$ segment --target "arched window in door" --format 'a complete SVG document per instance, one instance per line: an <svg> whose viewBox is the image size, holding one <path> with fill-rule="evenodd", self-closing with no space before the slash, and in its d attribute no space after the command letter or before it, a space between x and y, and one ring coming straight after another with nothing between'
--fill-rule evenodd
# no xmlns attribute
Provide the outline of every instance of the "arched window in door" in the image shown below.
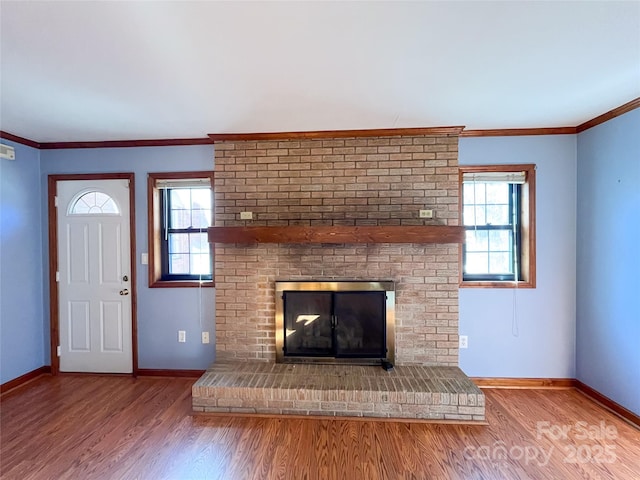
<svg viewBox="0 0 640 480"><path fill-rule="evenodd" d="M90 191L82 194L72 203L68 214L75 215L85 215L89 214L100 215L119 215L120 212L116 203L109 195L99 191Z"/></svg>

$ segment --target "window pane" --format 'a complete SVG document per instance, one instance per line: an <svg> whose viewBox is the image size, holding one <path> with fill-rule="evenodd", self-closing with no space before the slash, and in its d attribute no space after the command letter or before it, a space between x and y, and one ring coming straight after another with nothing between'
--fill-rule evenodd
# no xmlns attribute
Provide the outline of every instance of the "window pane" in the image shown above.
<svg viewBox="0 0 640 480"><path fill-rule="evenodd" d="M475 204L474 186L473 184L467 183L463 183L463 204L465 205L470 204Z"/></svg>
<svg viewBox="0 0 640 480"><path fill-rule="evenodd" d="M488 251L489 247L488 232L481 230L477 231L473 230L466 231L466 248L467 252L475 252L479 251L484 252Z"/></svg>
<svg viewBox="0 0 640 480"><path fill-rule="evenodd" d="M486 185L486 204L509 204L509 183L490 183Z"/></svg>
<svg viewBox="0 0 640 480"><path fill-rule="evenodd" d="M512 232L509 230L494 230L489 232L489 239L488 237L489 248L492 252L501 251L505 251L509 252L512 248Z"/></svg>
<svg viewBox="0 0 640 480"><path fill-rule="evenodd" d="M464 225L468 226L479 225L485 225L485 206L481 206L465 205L463 208L463 219Z"/></svg>
<svg viewBox="0 0 640 480"><path fill-rule="evenodd" d="M170 189L171 197L171 205L172 209L191 209L191 192L188 188L186 189Z"/></svg>
<svg viewBox="0 0 640 480"><path fill-rule="evenodd" d="M191 211L179 209L179 210L172 209L170 213L171 217L171 222L170 227L173 229L182 229L191 227Z"/></svg>
<svg viewBox="0 0 640 480"><path fill-rule="evenodd" d="M71 212L73 214L84 214L89 213L89 208L90 208L85 202L83 198L80 198L74 205Z"/></svg>
<svg viewBox="0 0 640 480"><path fill-rule="evenodd" d="M489 274L508 274L513 273L512 270L509 252L500 252L496 253L492 252L489 255Z"/></svg>
<svg viewBox="0 0 640 480"><path fill-rule="evenodd" d="M195 233L189 234L190 244L190 253L207 253L208 255L209 249L209 245L207 235L206 233Z"/></svg>
<svg viewBox="0 0 640 480"><path fill-rule="evenodd" d="M474 206L463 205L463 224L466 225L474 225L474 215L473 217L474 210Z"/></svg>
<svg viewBox="0 0 640 480"><path fill-rule="evenodd" d="M481 204L485 203L485 183L475 183L463 183L463 204Z"/></svg>
<svg viewBox="0 0 640 480"><path fill-rule="evenodd" d="M115 214L119 213L116 205L114 201L110 198L108 198L108 199L102 206L102 213Z"/></svg>
<svg viewBox="0 0 640 480"><path fill-rule="evenodd" d="M470 274L480 274L487 273L488 267L488 253L467 253L466 258L464 272Z"/></svg>
<svg viewBox="0 0 640 480"><path fill-rule="evenodd" d="M169 254L177 254L181 253L188 254L189 252L189 234L169 234Z"/></svg>
<svg viewBox="0 0 640 480"><path fill-rule="evenodd" d="M210 259L209 254L191 254L191 273L195 274L210 275L211 271Z"/></svg>
<svg viewBox="0 0 640 480"><path fill-rule="evenodd" d="M207 228L212 224L210 219L211 215L211 210L195 209L192 212L192 228Z"/></svg>
<svg viewBox="0 0 640 480"><path fill-rule="evenodd" d="M486 208L486 220L487 224L494 225L510 225L509 212L509 205L488 205Z"/></svg>
<svg viewBox="0 0 640 480"><path fill-rule="evenodd" d="M189 262L189 254L170 254L169 257L169 274L188 274L190 265Z"/></svg>
<svg viewBox="0 0 640 480"><path fill-rule="evenodd" d="M479 225L485 225L485 207L481 206L465 205L463 208L463 219L464 225L468 226Z"/></svg>
<svg viewBox="0 0 640 480"><path fill-rule="evenodd" d="M471 225L486 225L485 208L487 208L483 205L478 205L471 211Z"/></svg>
<svg viewBox="0 0 640 480"><path fill-rule="evenodd" d="M192 208L197 209L211 210L211 190L208 188L205 189L201 188L192 189Z"/></svg>
<svg viewBox="0 0 640 480"><path fill-rule="evenodd" d="M94 193L95 197L95 203L96 205L101 207L110 200L109 196L101 192L96 192Z"/></svg>

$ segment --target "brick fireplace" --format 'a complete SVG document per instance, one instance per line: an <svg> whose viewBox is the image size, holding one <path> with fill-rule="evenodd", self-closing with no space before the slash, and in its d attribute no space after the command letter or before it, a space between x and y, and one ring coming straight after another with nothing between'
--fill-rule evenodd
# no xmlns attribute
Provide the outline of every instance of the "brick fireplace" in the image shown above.
<svg viewBox="0 0 640 480"><path fill-rule="evenodd" d="M215 226L367 226L458 225L458 129L452 128L436 134L341 138L329 138L263 141L224 141L215 143ZM219 244L215 246L216 313L216 355L218 360L246 360L275 361L275 281L326 280L361 280L386 279L395 282L396 296L395 359L396 365L425 365L458 366L458 245L453 243L299 244L276 243L254 244ZM433 219L418 218L420 209L433 210ZM240 212L251 211L254 220L240 220Z"/></svg>
<svg viewBox="0 0 640 480"><path fill-rule="evenodd" d="M364 131L345 138L344 132L332 138L325 133L306 138L259 141L248 140L242 135L215 138L215 226L209 230L209 239L215 243L216 320L216 363L193 385L192 405L195 412L387 417L441 421L484 423L484 395L458 367L458 243L463 236L458 224L458 136L462 127L385 132L376 136ZM381 282L394 287L394 328L387 326L386 351L365 354L376 359L394 352L395 369L384 358L380 363L385 369L373 366L276 363L289 353L276 350L276 316L282 316L282 305L276 303L276 285L354 282L360 284ZM341 311L339 294L334 293L324 315L331 314L334 341L339 343ZM307 339L323 329L313 329L292 344L297 357L319 347L322 342ZM325 342L332 356L356 355L372 334L346 345L346 352ZM433 210L433 219L420 218L419 210ZM315 318L318 312L303 308L297 313ZM241 212L252 212L253 220L241 220ZM353 301L347 308L354 319Z"/></svg>

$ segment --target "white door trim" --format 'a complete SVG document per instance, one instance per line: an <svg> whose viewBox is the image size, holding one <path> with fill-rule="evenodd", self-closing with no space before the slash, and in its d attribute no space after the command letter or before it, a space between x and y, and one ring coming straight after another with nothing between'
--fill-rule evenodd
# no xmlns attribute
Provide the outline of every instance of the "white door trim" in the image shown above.
<svg viewBox="0 0 640 480"><path fill-rule="evenodd" d="M53 174L48 176L48 215L49 227L48 231L49 245L49 276L50 322L51 370L54 375L59 373L59 358L57 354L60 330L59 325L59 293L56 273L59 269L58 246L58 234L57 230L58 216L56 204L57 188L57 181L76 180L101 180L124 179L129 180L130 234L130 270L131 281L130 286L131 298L132 369L134 377L138 371L137 326L137 304L135 238L135 178L134 173L106 173L104 174Z"/></svg>

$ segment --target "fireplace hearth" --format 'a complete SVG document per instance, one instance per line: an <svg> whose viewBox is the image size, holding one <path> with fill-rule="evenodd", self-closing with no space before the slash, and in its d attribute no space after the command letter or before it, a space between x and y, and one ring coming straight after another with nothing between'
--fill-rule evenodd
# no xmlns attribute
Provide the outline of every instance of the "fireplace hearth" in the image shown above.
<svg viewBox="0 0 640 480"><path fill-rule="evenodd" d="M276 283L276 360L280 363L338 363L369 364L394 363L395 291L393 281L290 281Z"/></svg>

